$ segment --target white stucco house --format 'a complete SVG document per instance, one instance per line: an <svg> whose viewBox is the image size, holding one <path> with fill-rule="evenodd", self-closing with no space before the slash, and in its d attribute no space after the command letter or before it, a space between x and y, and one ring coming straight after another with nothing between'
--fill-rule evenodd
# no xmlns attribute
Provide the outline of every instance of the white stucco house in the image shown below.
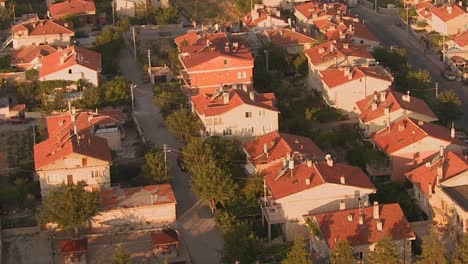
<svg viewBox="0 0 468 264"><path fill-rule="evenodd" d="M468 29L468 13L464 7L449 2L443 5L438 7L434 7L430 9L431 15L431 21L432 29L440 34L448 36L460 33Z"/></svg>
<svg viewBox="0 0 468 264"><path fill-rule="evenodd" d="M42 20L36 20L28 22L21 24L13 25L11 29L13 49L19 49L27 46L44 44L65 46L70 44L71 39L74 35L74 32L70 26L67 22L61 22L46 19Z"/></svg>
<svg viewBox="0 0 468 264"><path fill-rule="evenodd" d="M126 16L133 17L135 16L137 12L138 6L144 10L144 8L152 8L161 7L166 8L170 6L169 0L148 0L150 1L142 0L116 0L115 3L115 9L117 14L122 16Z"/></svg>

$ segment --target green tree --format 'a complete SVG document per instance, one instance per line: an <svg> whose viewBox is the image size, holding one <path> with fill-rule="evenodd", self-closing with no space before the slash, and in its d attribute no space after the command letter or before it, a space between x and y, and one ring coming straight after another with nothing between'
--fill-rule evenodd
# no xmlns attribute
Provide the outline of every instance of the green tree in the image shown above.
<svg viewBox="0 0 468 264"><path fill-rule="evenodd" d="M183 108L170 114L166 119L167 127L173 132L177 139L184 143L188 142L189 138L194 136L199 135L202 125L200 121L187 109Z"/></svg>
<svg viewBox="0 0 468 264"><path fill-rule="evenodd" d="M417 69L419 70L410 70L407 75L407 88L412 90L414 91L414 95L420 98L424 98L424 97L427 93L427 89L431 88L431 75L429 71L425 70Z"/></svg>
<svg viewBox="0 0 468 264"><path fill-rule="evenodd" d="M164 155L160 149L153 149L145 154L145 164L143 165L142 172L144 178L149 180L149 182L158 184L167 182L170 179L169 174L169 166L166 167L164 160Z"/></svg>
<svg viewBox="0 0 468 264"><path fill-rule="evenodd" d="M123 41L121 32L115 28L111 27L107 27L98 35L93 43L93 49L101 54L102 58L102 69L104 74L114 74L118 72L118 65L117 60Z"/></svg>
<svg viewBox="0 0 468 264"><path fill-rule="evenodd" d="M124 78L119 76L109 81L103 83L100 88L104 89L104 100L107 105L115 106L119 106L126 105L130 104L130 92L128 86L128 81Z"/></svg>
<svg viewBox="0 0 468 264"><path fill-rule="evenodd" d="M39 88L37 84L37 82L22 82L17 88L18 96L20 101L25 103L29 109L34 109L36 105L40 103L39 96Z"/></svg>
<svg viewBox="0 0 468 264"><path fill-rule="evenodd" d="M75 185L66 185L64 184L59 188L51 190L43 200L43 204L39 212L39 221L44 224L51 222L56 223L61 228L74 230L75 236L78 236L78 228L89 221L99 213L99 193L95 192L90 192L83 190L86 184L83 182L79 182Z"/></svg>
<svg viewBox="0 0 468 264"><path fill-rule="evenodd" d="M457 244L455 251L452 256L452 260L453 264L464 264L468 263L468 233L464 233L461 237Z"/></svg>
<svg viewBox="0 0 468 264"><path fill-rule="evenodd" d="M330 255L332 264L352 264L356 263L355 259L354 258L352 248L348 240L342 240L340 241L339 241L335 249L332 251Z"/></svg>
<svg viewBox="0 0 468 264"><path fill-rule="evenodd" d="M174 87L170 86L168 90L162 87L155 88L155 100L154 98L155 103L159 108L161 113L165 116L169 115L173 111L177 109L183 108L186 102L186 98L183 92L178 87Z"/></svg>
<svg viewBox="0 0 468 264"><path fill-rule="evenodd" d="M125 247L123 244L120 244L117 249L114 255L114 259L113 263L116 264L128 264L132 263L130 256Z"/></svg>
<svg viewBox="0 0 468 264"><path fill-rule="evenodd" d="M369 254L369 259L370 263L377 264L398 264L400 259L399 253L395 245L392 240L392 239L389 235L385 235L382 239L378 241L375 247L375 250Z"/></svg>
<svg viewBox="0 0 468 264"><path fill-rule="evenodd" d="M180 18L178 12L178 10L174 7L170 7L166 8L161 8L157 9L155 20L158 25L172 24L176 24L179 23Z"/></svg>
<svg viewBox="0 0 468 264"><path fill-rule="evenodd" d="M308 70L308 60L304 52L302 52L294 59L293 63L294 69L295 69L297 73L304 74L306 74Z"/></svg>
<svg viewBox="0 0 468 264"><path fill-rule="evenodd" d="M104 102L104 89L101 87L97 87L94 86L87 88L83 91L83 95L81 99L77 101L77 106L82 108L93 109L103 106Z"/></svg>
<svg viewBox="0 0 468 264"><path fill-rule="evenodd" d="M10 72L15 71L15 68L11 66L11 62L12 60L10 55L3 55L5 56L0 56L0 72L4 73L5 72Z"/></svg>
<svg viewBox="0 0 468 264"><path fill-rule="evenodd" d="M262 252L263 246L262 242L259 238L255 236L252 225L245 222L241 222L236 224L232 229L224 234L224 246L222 252L222 263L234 263L238 261L241 263L255 263Z"/></svg>
<svg viewBox="0 0 468 264"><path fill-rule="evenodd" d="M257 172L247 178L247 182L244 187L243 190L244 195L249 198L256 198L260 196L263 192L264 185L264 181L265 173L259 172Z"/></svg>
<svg viewBox="0 0 468 264"><path fill-rule="evenodd" d="M282 264L309 264L311 263L303 238L299 235L297 235L294 244L292 248L288 253L286 257L282 262Z"/></svg>
<svg viewBox="0 0 468 264"><path fill-rule="evenodd" d="M435 105L435 111L440 120L443 125L447 125L451 122L459 119L463 115L461 108L462 103L460 98L454 90L447 90L442 92L441 92L437 98Z"/></svg>
<svg viewBox="0 0 468 264"><path fill-rule="evenodd" d="M445 255L444 248L440 240L439 234L435 227L431 227L427 236L423 239L422 248L422 253L417 262L417 264L444 264L448 263Z"/></svg>
<svg viewBox="0 0 468 264"><path fill-rule="evenodd" d="M194 171L190 182L192 191L202 200L207 202L213 215L216 211L217 204L225 205L236 195L237 186L229 174L219 168L214 160L207 160L200 166Z"/></svg>
<svg viewBox="0 0 468 264"><path fill-rule="evenodd" d="M261 3L261 0L235 0L235 7L237 12L242 16L249 12L251 9L251 4Z"/></svg>

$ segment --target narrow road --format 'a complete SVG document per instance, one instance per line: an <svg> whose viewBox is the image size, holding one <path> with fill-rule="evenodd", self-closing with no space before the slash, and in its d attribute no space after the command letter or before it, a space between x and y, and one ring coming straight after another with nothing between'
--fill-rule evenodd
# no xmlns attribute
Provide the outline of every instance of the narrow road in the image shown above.
<svg viewBox="0 0 468 264"><path fill-rule="evenodd" d="M180 229L184 241L194 264L201 264L220 263L220 257L218 252L222 249L223 243L222 236L216 225L216 222L208 207L197 201L197 199L190 190L190 174L181 172L176 164L177 153L169 152L168 159L171 168L170 173L172 178L171 184L176 196L177 204L177 219L175 226ZM168 130L160 113L156 106L154 105L151 85L143 83L141 79L142 73L141 66L134 60L130 51L123 47L120 54L119 61L121 72L125 78L137 85L134 92L135 98L135 110L134 114L140 125L145 138L160 147L164 144L167 144L169 148L178 149L180 145Z"/></svg>
<svg viewBox="0 0 468 264"><path fill-rule="evenodd" d="M387 15L377 14L373 11L363 6L359 6L351 10L351 14L357 14L360 18L365 20L368 27L382 42L386 46L394 45L405 49L407 53L410 64L417 69L426 69L431 73L433 83L438 82L439 84L440 91L452 89L456 91L462 102L462 110L464 114L461 120L456 124L468 130L468 87L464 87L455 81L449 81L441 75L441 67L442 63L435 63L433 59L434 54L425 54L423 46L411 33L407 32L405 26L401 27L395 26L402 21L398 15Z"/></svg>

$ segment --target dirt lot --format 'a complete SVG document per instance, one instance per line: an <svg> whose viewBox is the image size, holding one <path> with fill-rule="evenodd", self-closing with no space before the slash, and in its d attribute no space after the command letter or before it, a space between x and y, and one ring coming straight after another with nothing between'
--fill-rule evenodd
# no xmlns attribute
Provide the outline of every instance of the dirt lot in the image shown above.
<svg viewBox="0 0 468 264"><path fill-rule="evenodd" d="M7 236L2 238L2 251L2 260L4 264L49 264L51 263L50 248L49 236L47 232L42 232L40 233L28 234L13 236Z"/></svg>
<svg viewBox="0 0 468 264"><path fill-rule="evenodd" d="M195 20L199 23L220 23L228 21L237 21L240 15L236 11L234 5L235 1L231 0L176 0L174 1L180 9L183 9L184 13L188 15L191 20ZM198 2L197 13L195 15L195 3Z"/></svg>
<svg viewBox="0 0 468 264"><path fill-rule="evenodd" d="M0 169L17 167L21 164L32 162L33 156L33 149L32 151L33 144L32 129L31 124L27 125L14 125L2 124L0 127Z"/></svg>

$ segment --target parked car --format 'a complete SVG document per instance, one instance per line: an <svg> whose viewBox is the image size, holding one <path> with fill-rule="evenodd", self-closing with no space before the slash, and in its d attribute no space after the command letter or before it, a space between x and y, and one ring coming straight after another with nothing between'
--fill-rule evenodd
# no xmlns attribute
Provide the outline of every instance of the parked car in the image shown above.
<svg viewBox="0 0 468 264"><path fill-rule="evenodd" d="M452 81L456 80L456 76L452 70L447 68L448 69L445 69L442 73L443 76L448 80Z"/></svg>
<svg viewBox="0 0 468 264"><path fill-rule="evenodd" d="M179 167L181 171L185 172L189 171L188 170L183 160L183 158L180 154L177 159L177 164Z"/></svg>
<svg viewBox="0 0 468 264"><path fill-rule="evenodd" d="M8 120L8 124L13 125L20 124L24 124L28 123L28 119L19 117L13 117Z"/></svg>

